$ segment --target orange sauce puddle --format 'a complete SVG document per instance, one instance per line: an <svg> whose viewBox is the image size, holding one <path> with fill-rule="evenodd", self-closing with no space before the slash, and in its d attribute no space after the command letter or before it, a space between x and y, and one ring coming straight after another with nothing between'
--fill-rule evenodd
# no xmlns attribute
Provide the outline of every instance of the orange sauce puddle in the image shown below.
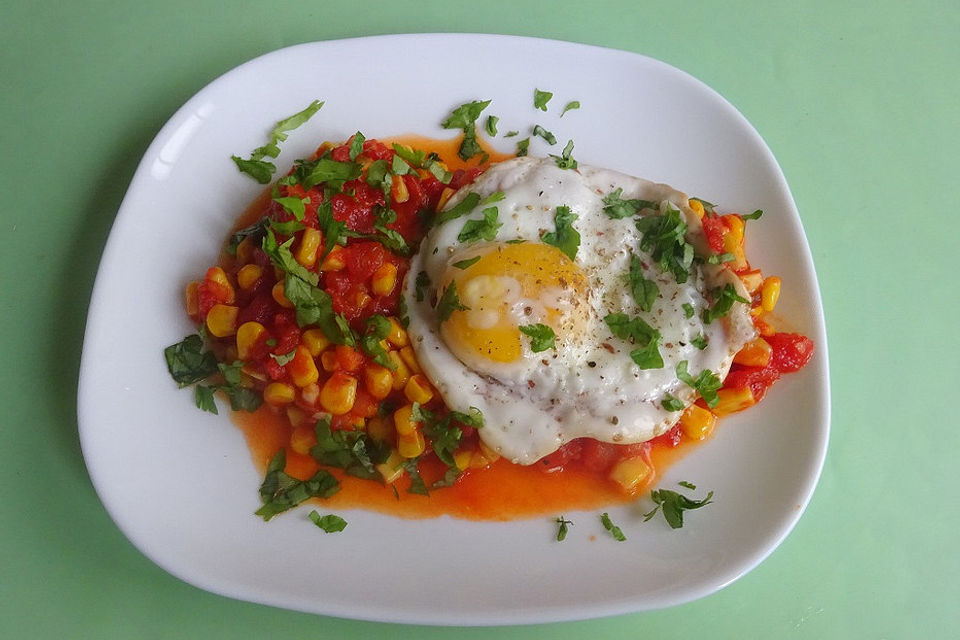
<svg viewBox="0 0 960 640"><path fill-rule="evenodd" d="M340 481L341 489L331 498L310 500L331 509L360 508L411 519L433 518L448 515L464 519L501 521L545 515L556 515L567 511L592 509L630 502L647 493L663 471L698 443L684 439L677 447L655 444L651 451L653 470L642 486L628 494L606 477L575 468L548 473L535 466L513 465L502 459L484 469L466 471L454 486L431 490L429 496L409 493L410 479L405 473L392 486L350 476L335 468L325 468ZM304 480L321 468L312 457L296 453L289 446L292 429L284 413L265 405L255 412L231 412L232 419L245 436L256 467L264 474L270 460L282 448L286 449L286 473ZM379 139L386 144L397 143L436 152L451 170L478 167L476 160L464 161L457 155L461 139L439 140L416 135L404 135ZM248 226L259 220L270 199L270 187L258 196L238 219L232 231ZM421 473L428 486L442 475L442 465L435 460L421 460ZM492 164L514 157L494 150L481 140L480 144ZM224 251L220 261L224 266L234 259Z"/></svg>

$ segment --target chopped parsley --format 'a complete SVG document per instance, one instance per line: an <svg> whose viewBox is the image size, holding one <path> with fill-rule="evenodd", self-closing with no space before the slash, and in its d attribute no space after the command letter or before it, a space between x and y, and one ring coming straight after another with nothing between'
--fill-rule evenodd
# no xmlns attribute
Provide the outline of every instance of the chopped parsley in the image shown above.
<svg viewBox="0 0 960 640"><path fill-rule="evenodd" d="M519 131L515 130L510 130L512 131L508 131L504 136L505 138L514 137L518 135L519 135Z"/></svg>
<svg viewBox="0 0 960 640"><path fill-rule="evenodd" d="M372 358L376 363L391 370L397 369L395 363L389 358L385 349L380 342L389 335L391 328L390 322L385 316L378 314L374 314L367 318L364 334L359 342L362 351Z"/></svg>
<svg viewBox="0 0 960 640"><path fill-rule="evenodd" d="M691 244L686 241L685 234L688 228L681 216L680 211L668 205L665 214L645 216L636 220L636 227L642 234L640 249L649 253L661 269L673 273L677 282L682 284L687 281L694 256L694 250Z"/></svg>
<svg viewBox="0 0 960 640"><path fill-rule="evenodd" d="M204 350L203 338L198 334L193 334L185 338L179 343L169 346L163 350L169 373L181 389L204 379L218 371L218 361L212 352Z"/></svg>
<svg viewBox="0 0 960 640"><path fill-rule="evenodd" d="M622 188L618 188L606 196L602 199L604 213L609 217L613 219L621 219L634 216L644 209L659 210L659 203L641 199L625 199L621 198Z"/></svg>
<svg viewBox="0 0 960 640"><path fill-rule="evenodd" d="M550 157L554 158L557 166L562 169L578 169L578 162L571 156L574 145L573 141L569 140L562 151L560 157L550 153Z"/></svg>
<svg viewBox="0 0 960 640"><path fill-rule="evenodd" d="M763 215L763 211L758 209L752 213L739 216L744 220L757 220Z"/></svg>
<svg viewBox="0 0 960 640"><path fill-rule="evenodd" d="M649 521L660 510L671 528L676 529L683 527L683 511L698 509L712 502L713 491L709 492L703 500L695 500L671 490L659 489L651 492L650 496L656 506L644 516L644 521ZM695 490L695 486L681 481L680 485Z"/></svg>
<svg viewBox="0 0 960 640"><path fill-rule="evenodd" d="M343 469L347 474L364 479L377 479L382 478L375 467L388 459L390 454L390 446L384 442L375 440L362 431L344 429L332 430L329 420L324 419L317 422L314 428L317 443L310 450L310 454L318 463Z"/></svg>
<svg viewBox="0 0 960 640"><path fill-rule="evenodd" d="M454 109L450 116L440 124L444 129L461 129L463 133L463 139L459 148L458 153L461 159L468 160L483 152L477 140L476 133L476 121L484 109L490 104L490 100L466 103Z"/></svg>
<svg viewBox="0 0 960 640"><path fill-rule="evenodd" d="M571 110L580 109L581 105L579 101L574 100L567 103L561 112L560 117L562 117L567 112Z"/></svg>
<svg viewBox="0 0 960 640"><path fill-rule="evenodd" d="M306 190L323 183L330 189L341 189L345 182L358 178L362 172L362 167L359 163L350 161L337 161L325 155L312 161L298 161L293 173L297 180Z"/></svg>
<svg viewBox="0 0 960 640"><path fill-rule="evenodd" d="M526 335L531 338L531 350L536 353L555 348L555 334L552 328L542 323L519 326L519 330Z"/></svg>
<svg viewBox="0 0 960 640"><path fill-rule="evenodd" d="M485 129L488 135L492 137L497 135L497 124L499 120L499 117L491 115L486 120L485 125Z"/></svg>
<svg viewBox="0 0 960 640"><path fill-rule="evenodd" d="M310 325L318 326L329 340L336 344L351 345L355 344L355 340L350 329L342 315L336 314L334 310L331 296L324 290L292 274L288 274L285 280L284 294L294 306L298 325L302 327Z"/></svg>
<svg viewBox="0 0 960 640"><path fill-rule="evenodd" d="M454 311L466 311L470 308L462 304L461 305L455 281L451 281L447 288L445 289L438 302L437 307L438 316L441 322L447 321Z"/></svg>
<svg viewBox="0 0 960 640"><path fill-rule="evenodd" d="M636 254L631 254L628 278L632 294L639 307L644 311L650 312L659 292L659 286L652 280L645 279L642 261Z"/></svg>
<svg viewBox="0 0 960 640"><path fill-rule="evenodd" d="M562 515L554 519L558 526L556 537L556 541L564 541L568 533L568 526L573 524L573 522L565 519Z"/></svg>
<svg viewBox="0 0 960 640"><path fill-rule="evenodd" d="M684 316L688 319L693 317L695 314L695 310L692 304L688 303L683 303L682 308L684 312Z"/></svg>
<svg viewBox="0 0 960 640"><path fill-rule="evenodd" d="M530 139L529 137L524 139L517 142L516 147L516 156L519 157L527 156L529 152Z"/></svg>
<svg viewBox="0 0 960 640"><path fill-rule="evenodd" d="M581 236L573 226L573 222L579 217L566 206L558 206L555 211L555 231L542 234L541 239L546 243L557 247L572 260L575 260L580 243Z"/></svg>
<svg viewBox="0 0 960 640"><path fill-rule="evenodd" d="M293 360L296 354L296 350L295 348L286 354L279 355L271 353L270 352L269 357L275 361L279 366L284 366Z"/></svg>
<svg viewBox="0 0 960 640"><path fill-rule="evenodd" d="M428 275L425 271L421 271L416 275L415 282L415 297L417 302L421 302L424 300L426 288L430 286L431 283Z"/></svg>
<svg viewBox="0 0 960 640"><path fill-rule="evenodd" d="M458 261L452 264L453 266L461 270L465 270L480 260L482 256L475 256L475 257L468 259Z"/></svg>
<svg viewBox="0 0 960 640"><path fill-rule="evenodd" d="M358 130L350 140L349 155L349 159L352 161L356 161L357 157L362 153L365 140L365 136Z"/></svg>
<svg viewBox="0 0 960 640"><path fill-rule="evenodd" d="M294 130L306 122L323 106L323 102L315 100L303 110L278 122L272 130L267 144L252 151L249 159L243 159L235 155L231 157L240 171L247 174L263 185L270 182L277 167L272 163L262 159L266 157L275 158L280 154L279 144L287 139L287 132Z"/></svg>
<svg viewBox="0 0 960 640"><path fill-rule="evenodd" d="M547 104L553 98L553 93L551 92L535 89L534 96L534 107L545 112L547 111Z"/></svg>
<svg viewBox="0 0 960 640"><path fill-rule="evenodd" d="M285 449L281 448L268 465L264 480L260 488L260 494L263 505L255 514L267 521L273 517L296 506L313 497L330 497L340 490L340 485L334 476L322 469L318 471L309 479L302 481L285 473Z"/></svg>
<svg viewBox="0 0 960 640"><path fill-rule="evenodd" d="M481 240L491 241L496 238L497 230L503 225L499 221L497 207L493 206L482 209L482 219L468 219L463 228L457 237L458 241L465 243L475 242Z"/></svg>
<svg viewBox="0 0 960 640"><path fill-rule="evenodd" d="M632 360L642 369L652 369L664 367L663 360L658 348L661 334L641 318L637 317L631 319L625 313L608 314L604 320L615 336L622 339L631 341L639 347L629 353Z"/></svg>
<svg viewBox="0 0 960 640"><path fill-rule="evenodd" d="M480 203L480 195L474 192L469 192L457 205L438 214L434 224L438 225L453 220L468 214Z"/></svg>
<svg viewBox="0 0 960 640"><path fill-rule="evenodd" d="M535 136L538 136L545 140L548 144L553 145L557 144L557 139L553 133L547 130L540 125L535 125L532 130L532 134Z"/></svg>
<svg viewBox="0 0 960 640"><path fill-rule="evenodd" d="M198 384L194 389L195 390L194 397L197 408L210 413L217 415L218 411L214 398L215 388L210 386Z"/></svg>
<svg viewBox="0 0 960 640"><path fill-rule="evenodd" d="M669 393L665 393L664 398L661 402L661 405L665 410L673 412L680 411L685 408L685 404L680 400L671 394Z"/></svg>
<svg viewBox="0 0 960 640"><path fill-rule="evenodd" d="M697 391L709 407L714 407L719 401L717 392L723 384L720 378L707 369L702 370L695 379L688 371L688 361L682 360L676 366L676 373L678 378L690 387Z"/></svg>
<svg viewBox="0 0 960 640"><path fill-rule="evenodd" d="M714 302L712 308L703 310L702 317L705 323L710 324L711 322L728 314L732 308L734 302L748 303L748 300L738 295L735 288L732 284L728 283L721 289L716 289L711 292Z"/></svg>
<svg viewBox="0 0 960 640"><path fill-rule="evenodd" d="M348 522L341 517L334 514L328 514L321 516L316 510L312 510L308 515L309 519L319 528L328 533L340 532L345 529Z"/></svg>
<svg viewBox="0 0 960 640"><path fill-rule="evenodd" d="M600 517L601 522L606 531L608 531L615 540L620 541L625 541L626 537L618 526L613 523L608 514L605 511Z"/></svg>
<svg viewBox="0 0 960 640"><path fill-rule="evenodd" d="M691 339L691 343L698 349L702 351L708 346L708 341L701 331L695 338Z"/></svg>
<svg viewBox="0 0 960 640"><path fill-rule="evenodd" d="M227 252L231 255L235 256L240 243L248 237L255 241L259 241L265 232L267 227L271 222L268 217L264 217L255 223L232 234L227 245Z"/></svg>

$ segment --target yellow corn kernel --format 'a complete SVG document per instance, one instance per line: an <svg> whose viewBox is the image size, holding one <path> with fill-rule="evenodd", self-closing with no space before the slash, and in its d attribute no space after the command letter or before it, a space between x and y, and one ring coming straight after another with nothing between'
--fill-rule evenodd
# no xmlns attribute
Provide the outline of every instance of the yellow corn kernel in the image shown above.
<svg viewBox="0 0 960 640"><path fill-rule="evenodd" d="M221 338L234 335L237 329L236 325L239 308L234 306L218 304L210 309L206 318L206 324L210 333L216 337Z"/></svg>
<svg viewBox="0 0 960 640"><path fill-rule="evenodd" d="M425 449L425 440L423 434L419 431L415 431L408 435L399 435L397 444L399 454L405 458L414 458L422 454Z"/></svg>
<svg viewBox="0 0 960 640"><path fill-rule="evenodd" d="M243 264L250 263L255 247L254 241L249 235L240 242L236 249L236 258L238 263Z"/></svg>
<svg viewBox="0 0 960 640"><path fill-rule="evenodd" d="M367 434L373 439L377 441L385 441L390 435L391 431L389 424L383 420L377 417L373 417L368 420L366 427Z"/></svg>
<svg viewBox="0 0 960 640"><path fill-rule="evenodd" d="M638 456L620 460L614 465L609 474L610 479L617 483L627 492L632 492L640 486L651 475L651 468L643 458Z"/></svg>
<svg viewBox="0 0 960 640"><path fill-rule="evenodd" d="M470 468L479 469L486 467L491 463L481 451L473 451L470 462Z"/></svg>
<svg viewBox="0 0 960 640"><path fill-rule="evenodd" d="M441 193L437 206L436 211L442 211L450 198L455 192L455 190L447 186Z"/></svg>
<svg viewBox="0 0 960 640"><path fill-rule="evenodd" d="M298 387L305 387L318 381L319 377L319 373L314 360L309 351L302 345L297 347L291 362L286 364L286 369L294 383Z"/></svg>
<svg viewBox="0 0 960 640"><path fill-rule="evenodd" d="M763 277L761 272L759 269L755 269L739 274L741 280L747 290L751 295L755 294L757 290L759 290L763 283Z"/></svg>
<svg viewBox="0 0 960 640"><path fill-rule="evenodd" d="M754 320L754 324L762 337L769 337L775 334L776 332L773 326L769 324L762 320Z"/></svg>
<svg viewBox="0 0 960 640"><path fill-rule="evenodd" d="M705 215L705 211L702 203L699 200L691 199L688 202L688 206L696 213L698 217L702 219Z"/></svg>
<svg viewBox="0 0 960 640"><path fill-rule="evenodd" d="M252 350L260 338L267 333L266 329L261 323L251 321L243 324L237 329L236 336L237 353L240 360L247 361L252 357Z"/></svg>
<svg viewBox="0 0 960 640"><path fill-rule="evenodd" d="M391 453L385 461L375 467L382 477L385 483L390 484L403 475L404 471L403 467L404 457L396 450L391 450Z"/></svg>
<svg viewBox="0 0 960 640"><path fill-rule="evenodd" d="M724 416L745 409L757 403L749 386L737 389L721 389L717 392L719 398L718 402L711 410L717 416Z"/></svg>
<svg viewBox="0 0 960 640"><path fill-rule="evenodd" d="M390 323L390 330L386 338L389 343L396 347L403 347L409 344L409 338L404 328L396 318L391 316L388 319Z"/></svg>
<svg viewBox="0 0 960 640"><path fill-rule="evenodd" d="M272 382L264 389L263 394L264 401L273 406L279 407L291 403L295 398L295 391L293 387L285 383L277 382Z"/></svg>
<svg viewBox="0 0 960 640"><path fill-rule="evenodd" d="M312 423L308 424L309 415L306 411L295 404L289 404L286 408L285 412L288 420L294 428L307 425L312 431Z"/></svg>
<svg viewBox="0 0 960 640"><path fill-rule="evenodd" d="M391 201L398 203L403 203L409 200L409 191L405 181L402 176L395 176L391 185Z"/></svg>
<svg viewBox="0 0 960 640"><path fill-rule="evenodd" d="M500 458L500 453L486 445L481 439L479 442L479 449L482 455L490 462L494 462Z"/></svg>
<svg viewBox="0 0 960 640"><path fill-rule="evenodd" d="M372 300L371 296L366 293L362 291L358 291L355 297L355 307L360 310L363 310Z"/></svg>
<svg viewBox="0 0 960 640"><path fill-rule="evenodd" d="M339 363L334 349L328 349L320 355L322 369L327 372L333 372L339 369Z"/></svg>
<svg viewBox="0 0 960 640"><path fill-rule="evenodd" d="M403 361L412 372L417 373L422 373L422 370L416 358L416 356L411 346L405 346L400 349L400 356Z"/></svg>
<svg viewBox="0 0 960 640"><path fill-rule="evenodd" d="M743 245L744 235L744 223L742 219L737 216L732 215L723 217L728 226L728 231L723 235L724 247L724 251L734 255L734 261L729 263L734 269L739 270L747 266Z"/></svg>
<svg viewBox="0 0 960 640"><path fill-rule="evenodd" d="M380 296L385 296L390 294L393 290L396 284L397 278L397 268L392 262L384 262L373 274L371 280L371 288L374 293Z"/></svg>
<svg viewBox="0 0 960 640"><path fill-rule="evenodd" d="M404 396L411 402L425 404L431 400L434 396L434 392L431 386L425 377L420 374L415 374L409 378L404 388Z"/></svg>
<svg viewBox="0 0 960 640"><path fill-rule="evenodd" d="M364 382L367 390L376 400L381 400L387 397L391 393L393 382L393 376L390 370L374 363L369 363L364 370Z"/></svg>
<svg viewBox="0 0 960 640"><path fill-rule="evenodd" d="M224 287L230 291L230 299L231 303L235 294L234 288L224 270L220 267L211 267L207 272L205 278Z"/></svg>
<svg viewBox="0 0 960 640"><path fill-rule="evenodd" d="M681 416L680 421L681 429L684 435L693 440L702 440L709 436L713 429L716 423L716 416L709 410L695 404L688 407Z"/></svg>
<svg viewBox="0 0 960 640"><path fill-rule="evenodd" d="M195 316L199 314L199 299L198 292L199 282L193 281L187 284L185 292L186 306L186 311L189 316Z"/></svg>
<svg viewBox="0 0 960 640"><path fill-rule="evenodd" d="M303 230L299 241L299 245L294 255L295 259L303 266L309 269L315 265L318 257L318 253L323 241L322 231L309 227Z"/></svg>
<svg viewBox="0 0 960 640"><path fill-rule="evenodd" d="M316 382L305 386L300 390L300 394L303 401L308 405L315 406L319 398L320 388Z"/></svg>
<svg viewBox="0 0 960 640"><path fill-rule="evenodd" d="M266 374L256 368L253 365L247 364L243 366L241 370L243 374L251 378L264 382L266 382L267 378Z"/></svg>
<svg viewBox="0 0 960 640"><path fill-rule="evenodd" d="M413 420L412 415L412 405L404 405L395 411L393 415L394 426L399 437L400 436L409 435L420 429L420 423Z"/></svg>
<svg viewBox="0 0 960 640"><path fill-rule="evenodd" d="M256 264L246 264L237 271L237 280L240 287L246 290L252 289L260 278L262 274L262 267Z"/></svg>
<svg viewBox="0 0 960 640"><path fill-rule="evenodd" d="M287 298L284 291L285 285L283 279L274 285L271 291L272 296L279 305L285 308L292 308L294 305Z"/></svg>
<svg viewBox="0 0 960 640"><path fill-rule="evenodd" d="M779 297L782 283L780 278L776 276L770 276L764 280L761 291L761 306L765 312L772 312L775 307Z"/></svg>
<svg viewBox="0 0 960 640"><path fill-rule="evenodd" d="M735 363L747 366L756 366L765 367L769 363L772 353L772 349L769 343L762 338L758 337L748 343L735 355L734 360Z"/></svg>
<svg viewBox="0 0 960 640"><path fill-rule="evenodd" d="M296 427L291 433L290 440L290 446L293 451L301 455L308 455L312 446L316 443L315 433L313 428L309 426ZM289 413L290 407L287 408Z"/></svg>
<svg viewBox="0 0 960 640"><path fill-rule="evenodd" d="M326 271L339 271L345 268L346 264L342 249L340 246L334 246L326 256L321 264L321 270Z"/></svg>
<svg viewBox="0 0 960 640"><path fill-rule="evenodd" d="M342 415L347 413L352 409L356 399L357 379L346 373L338 371L331 376L322 387L320 394L320 404L324 410L334 415Z"/></svg>
<svg viewBox="0 0 960 640"><path fill-rule="evenodd" d="M462 449L455 452L453 457L457 468L462 471L467 469L470 465L471 460L473 456L473 452L469 450L464 450Z"/></svg>
<svg viewBox="0 0 960 640"><path fill-rule="evenodd" d="M393 373L393 390L398 391L404 389L407 382L411 374L410 370L397 351L389 351L387 355L390 360L395 366Z"/></svg>
<svg viewBox="0 0 960 640"><path fill-rule="evenodd" d="M314 328L304 331L301 337L301 343L309 352L314 357L319 356L330 344L329 340L321 329Z"/></svg>

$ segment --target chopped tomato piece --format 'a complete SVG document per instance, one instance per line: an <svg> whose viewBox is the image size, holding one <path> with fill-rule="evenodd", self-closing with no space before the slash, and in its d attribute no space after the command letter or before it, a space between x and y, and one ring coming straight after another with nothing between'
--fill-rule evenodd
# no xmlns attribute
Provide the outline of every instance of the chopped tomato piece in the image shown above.
<svg viewBox="0 0 960 640"><path fill-rule="evenodd" d="M777 333L766 338L772 349L771 363L780 373L788 373L797 371L807 364L812 357L814 349L814 344L812 340L803 335L790 333Z"/></svg>

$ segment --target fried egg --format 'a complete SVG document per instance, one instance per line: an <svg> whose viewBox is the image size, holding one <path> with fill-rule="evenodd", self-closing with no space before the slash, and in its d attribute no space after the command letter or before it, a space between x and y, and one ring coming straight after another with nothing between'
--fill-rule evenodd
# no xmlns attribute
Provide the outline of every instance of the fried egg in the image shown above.
<svg viewBox="0 0 960 640"><path fill-rule="evenodd" d="M622 199L642 199L656 204L639 215L658 215L676 209L687 227L685 238L700 258L710 255L698 216L690 208L686 195L668 186L608 170L583 166L578 170L560 169L553 159L521 158L498 163L451 197L444 211L461 211L475 202L460 218L442 214L413 259L405 287L410 336L421 366L450 408L462 411L474 406L482 411L485 425L478 431L484 443L515 463L528 465L551 453L570 440L583 437L619 444L640 443L667 431L682 415L674 402L662 405L670 397L687 406L697 399L696 391L677 378L676 365L683 360L694 377L706 369L724 378L737 351L756 334L746 305L737 301L725 316L707 323L702 312L711 307L711 292L730 284L742 298L749 298L739 278L727 268L695 259L685 282L680 283L672 272L662 270L650 254L640 249L642 235L633 216L616 219L605 213L603 199L618 188ZM613 313L641 319L658 332L662 367L641 368L630 355L638 347L633 337L617 338L606 320ZM638 257L644 278L657 283L658 293L648 312L635 301L628 277L632 254ZM574 214L565 244L557 222L562 211ZM536 332L548 326L554 337L552 348L536 342ZM568 236L579 233L579 246L572 246Z"/></svg>

